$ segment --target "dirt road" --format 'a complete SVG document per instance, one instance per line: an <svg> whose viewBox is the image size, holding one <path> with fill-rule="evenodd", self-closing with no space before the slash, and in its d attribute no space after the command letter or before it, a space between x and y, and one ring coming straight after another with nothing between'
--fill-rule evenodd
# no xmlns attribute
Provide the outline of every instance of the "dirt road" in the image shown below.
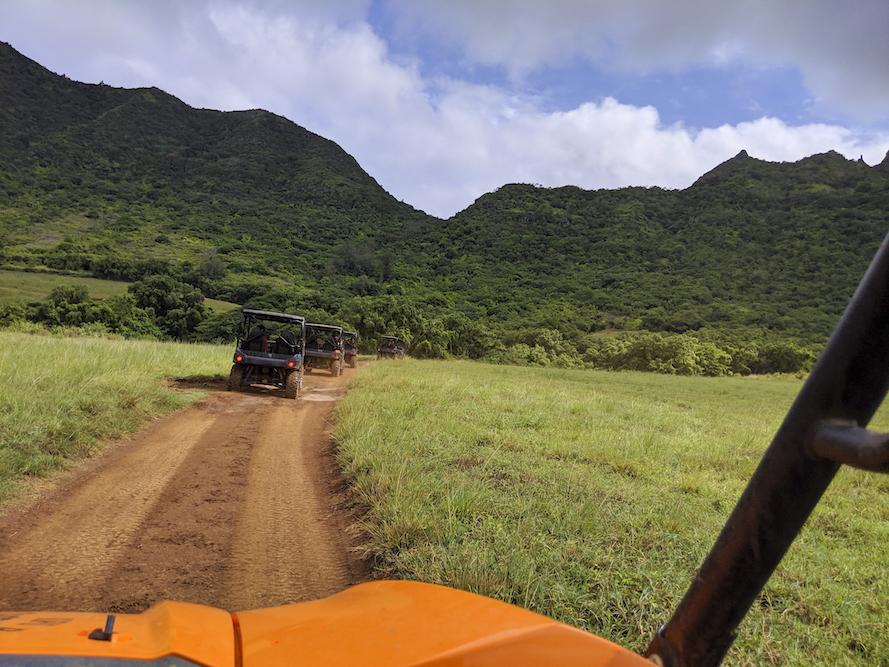
<svg viewBox="0 0 889 667"><path fill-rule="evenodd" d="M320 372L306 375L297 401L283 399L279 392L211 390L205 399L172 417L158 421L140 435L108 445L103 454L43 489L31 503L8 510L0 519L0 610L36 610L138 612L163 599L200 603L237 611L320 598L370 578L355 548L361 539L357 524L345 508L344 489L336 473L330 436L335 403L355 370L347 369L339 379Z"/></svg>

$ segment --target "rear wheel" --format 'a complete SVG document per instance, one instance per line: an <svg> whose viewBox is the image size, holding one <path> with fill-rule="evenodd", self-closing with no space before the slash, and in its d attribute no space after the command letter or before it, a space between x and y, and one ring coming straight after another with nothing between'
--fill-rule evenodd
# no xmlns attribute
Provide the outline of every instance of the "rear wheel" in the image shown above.
<svg viewBox="0 0 889 667"><path fill-rule="evenodd" d="M339 376L342 371L342 362L339 358L331 362L331 374L334 376Z"/></svg>
<svg viewBox="0 0 889 667"><path fill-rule="evenodd" d="M301 377L299 371L293 371L286 377L285 381L284 396L289 399L296 399L301 382L300 383Z"/></svg>
<svg viewBox="0 0 889 667"><path fill-rule="evenodd" d="M356 357L355 355L351 355L349 361L349 366L353 369L356 365Z"/></svg>
<svg viewBox="0 0 889 667"><path fill-rule="evenodd" d="M237 364L234 364L230 372L227 388L228 391L236 391L240 389L244 371L243 367Z"/></svg>

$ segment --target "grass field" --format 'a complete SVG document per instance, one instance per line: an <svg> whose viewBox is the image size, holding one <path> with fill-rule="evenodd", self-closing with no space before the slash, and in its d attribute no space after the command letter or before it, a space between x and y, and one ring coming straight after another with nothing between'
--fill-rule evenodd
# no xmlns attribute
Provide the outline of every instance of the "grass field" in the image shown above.
<svg viewBox="0 0 889 667"><path fill-rule="evenodd" d="M340 461L362 507L377 574L444 584L503 599L602 635L634 650L642 650L679 601L802 384L790 378L702 378L493 366L466 362L407 361L370 363L359 370L338 410L336 430ZM102 439L140 428L147 418L177 409L196 397L162 389L164 378L217 376L229 363L230 347L82 338L62 338L0 333L0 496L10 496L19 478L45 475L95 451ZM889 537L889 477L842 469L804 530L746 618L725 664L760 665L889 665L887 542ZM889 431L889 413L881 408L871 428Z"/></svg>
<svg viewBox="0 0 889 667"><path fill-rule="evenodd" d="M14 301L30 302L45 300L54 288L61 285L82 284L86 286L92 299L103 300L113 295L126 293L129 283L88 277L74 276L40 272L30 272L0 269L0 303ZM207 298L206 305L215 311L225 311L239 308L236 304Z"/></svg>
<svg viewBox="0 0 889 667"><path fill-rule="evenodd" d="M800 380L775 378L689 378L646 374L569 371L411 361L375 364L362 370L339 410L336 431L342 464L364 503L372 551L382 575L450 585L506 600L600 634L634 650L642 650L679 601L801 385ZM889 477L843 469L743 624L726 664L837 665L889 664L887 543L889 510ZM871 427L889 429L886 410L881 410Z"/></svg>
<svg viewBox="0 0 889 667"><path fill-rule="evenodd" d="M0 466L0 501L11 496L19 479L46 475L96 451L102 439L120 436L142 427L147 419L170 412L189 403L199 395L178 393L161 388L165 378L198 378L215 377L230 364L231 347L87 338L65 338L0 332Z"/></svg>

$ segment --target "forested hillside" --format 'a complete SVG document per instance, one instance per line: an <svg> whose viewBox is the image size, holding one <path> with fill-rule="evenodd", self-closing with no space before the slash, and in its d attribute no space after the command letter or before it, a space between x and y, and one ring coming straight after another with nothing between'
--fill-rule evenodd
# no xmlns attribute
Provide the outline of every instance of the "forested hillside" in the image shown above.
<svg viewBox="0 0 889 667"><path fill-rule="evenodd" d="M576 308L594 312L600 325L624 317L641 318L644 329L684 331L713 323L745 324L815 336L829 332L889 226L889 182L886 172L847 160L836 153L814 156L791 165L762 162L742 152L683 191L634 188L611 191L585 191L571 186L550 190L514 184L485 196L442 228L441 244L448 256L489 258L488 272L511 284L510 301L500 306L500 316L519 316L529 303L543 303L556 295Z"/></svg>
<svg viewBox="0 0 889 667"><path fill-rule="evenodd" d="M785 368L764 362L766 348L803 360L826 338L889 226L889 160L874 168L830 152L792 163L766 163L741 153L680 192L644 187L594 191L512 184L485 195L450 220L438 220L392 198L336 144L266 111L223 112L194 109L158 89L129 90L75 82L52 73L0 42L0 266L136 281L130 295L115 300L119 333L224 339L232 323L222 315L213 319L201 303L203 296L303 314L312 320L341 323L360 332L366 344L383 332L404 335L415 355L453 354L508 362L640 368L670 372L745 372ZM48 305L5 304L0 323L26 319L53 325L105 322L81 291L67 291Z"/></svg>
<svg viewBox="0 0 889 667"><path fill-rule="evenodd" d="M142 274L138 260L150 258L199 261L222 254L233 272L312 277L331 259L333 248L358 234L369 239L386 239L422 223L427 217L391 197L348 155L334 144L280 117L260 110L228 113L193 109L158 89L128 90L76 83L54 75L0 43L0 166L0 181L7 252L12 262L39 258L41 264L57 269L83 269L124 278Z"/></svg>

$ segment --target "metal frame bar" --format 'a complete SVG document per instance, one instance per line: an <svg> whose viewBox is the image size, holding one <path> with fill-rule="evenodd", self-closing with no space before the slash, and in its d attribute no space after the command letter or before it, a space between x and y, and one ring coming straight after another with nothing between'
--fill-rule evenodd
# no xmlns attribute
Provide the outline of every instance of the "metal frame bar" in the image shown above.
<svg viewBox="0 0 889 667"><path fill-rule="evenodd" d="M870 433L865 428L889 389L889 236L876 255L828 343L785 418L722 531L671 619L660 629L645 654L652 662L669 667L701 667L719 664L737 635L736 629L843 463L882 473L889 470L889 436Z"/></svg>

